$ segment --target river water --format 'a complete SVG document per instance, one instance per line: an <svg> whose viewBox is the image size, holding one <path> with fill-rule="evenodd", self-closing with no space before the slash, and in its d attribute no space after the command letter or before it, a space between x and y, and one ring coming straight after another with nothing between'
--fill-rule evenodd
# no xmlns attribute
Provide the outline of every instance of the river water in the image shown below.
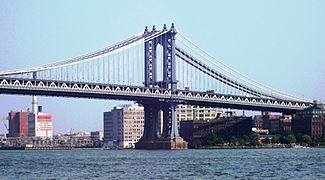
<svg viewBox="0 0 325 180"><path fill-rule="evenodd" d="M155 151L139 150L57 150L51 151L47 150L43 151L30 150L20 151L0 151L0 179L232 179L236 178L243 179L325 179L325 148L306 148L304 149L238 149L216 150L195 150L173 151L153 150Z"/></svg>

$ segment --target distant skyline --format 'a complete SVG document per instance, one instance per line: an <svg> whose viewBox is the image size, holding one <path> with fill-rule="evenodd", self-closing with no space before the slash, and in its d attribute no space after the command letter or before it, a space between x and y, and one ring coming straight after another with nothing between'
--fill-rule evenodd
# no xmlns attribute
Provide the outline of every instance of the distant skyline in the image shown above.
<svg viewBox="0 0 325 180"><path fill-rule="evenodd" d="M144 26L151 28L152 24L160 29L165 24L175 23L177 29L205 50L236 70L259 82L280 90L303 97L325 101L325 33L325 1L289 0L260 1L256 0L238 1L211 1L189 2L184 0L176 1L169 0L161 1L151 1L147 0L139 1L66 1L60 0L51 2L38 0L32 1L5 1L0 1L0 71L37 66L62 60L91 52L109 45L144 31ZM120 104L129 104L133 102L85 99L44 97L39 97L39 102L43 107L45 113L53 114L53 124L55 133L68 132L71 128L75 131L91 131L103 129L103 112L107 111ZM7 115L10 110L21 111L31 107L31 96L0 95L0 116ZM3 124L0 124L0 133L4 132Z"/></svg>

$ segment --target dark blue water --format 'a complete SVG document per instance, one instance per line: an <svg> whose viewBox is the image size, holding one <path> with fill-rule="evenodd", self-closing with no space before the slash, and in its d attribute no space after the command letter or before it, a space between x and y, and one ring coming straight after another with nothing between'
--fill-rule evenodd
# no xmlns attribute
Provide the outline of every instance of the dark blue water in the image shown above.
<svg viewBox="0 0 325 180"><path fill-rule="evenodd" d="M227 150L197 150L175 151L156 151L134 150L78 150L56 151L0 151L0 179L231 179L235 178L244 179L325 179L325 149L311 148L306 149L249 149Z"/></svg>

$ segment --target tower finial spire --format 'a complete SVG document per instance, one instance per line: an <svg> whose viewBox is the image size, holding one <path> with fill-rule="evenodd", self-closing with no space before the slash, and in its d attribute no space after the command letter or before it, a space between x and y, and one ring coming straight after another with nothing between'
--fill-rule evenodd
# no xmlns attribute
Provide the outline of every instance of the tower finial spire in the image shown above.
<svg viewBox="0 0 325 180"><path fill-rule="evenodd" d="M171 31L174 33L177 33L174 23L172 23L171 27Z"/></svg>
<svg viewBox="0 0 325 180"><path fill-rule="evenodd" d="M144 32L145 34L148 33L148 27L146 25L145 28Z"/></svg>
<svg viewBox="0 0 325 180"><path fill-rule="evenodd" d="M165 23L163 29L164 31L167 30L167 27Z"/></svg>

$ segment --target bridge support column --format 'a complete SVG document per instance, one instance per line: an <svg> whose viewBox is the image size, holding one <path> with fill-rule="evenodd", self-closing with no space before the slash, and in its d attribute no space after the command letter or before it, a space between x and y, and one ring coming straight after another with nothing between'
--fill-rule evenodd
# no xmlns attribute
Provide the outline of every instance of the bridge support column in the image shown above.
<svg viewBox="0 0 325 180"><path fill-rule="evenodd" d="M188 148L188 144L184 139L180 137L179 133L177 117L177 110L176 112L177 104L172 102L164 104L163 108L163 133L161 138L160 139L164 145L165 148L166 146L166 149L173 149L177 150L186 149Z"/></svg>
<svg viewBox="0 0 325 180"><path fill-rule="evenodd" d="M145 119L144 132L143 136L135 146L136 149L165 149L176 150L187 149L187 143L184 139L179 136L178 129L177 120L176 107L177 105L173 103L170 104L166 103L155 104L143 103L145 112ZM161 136L160 131L159 124L162 120L157 116L159 116L159 111L161 108L163 111L163 132Z"/></svg>
<svg viewBox="0 0 325 180"><path fill-rule="evenodd" d="M143 103L145 113L144 116L144 131L143 135L141 139L146 140L154 140L159 138L160 137L159 124L159 116L158 118L159 112L159 107L153 103Z"/></svg>

